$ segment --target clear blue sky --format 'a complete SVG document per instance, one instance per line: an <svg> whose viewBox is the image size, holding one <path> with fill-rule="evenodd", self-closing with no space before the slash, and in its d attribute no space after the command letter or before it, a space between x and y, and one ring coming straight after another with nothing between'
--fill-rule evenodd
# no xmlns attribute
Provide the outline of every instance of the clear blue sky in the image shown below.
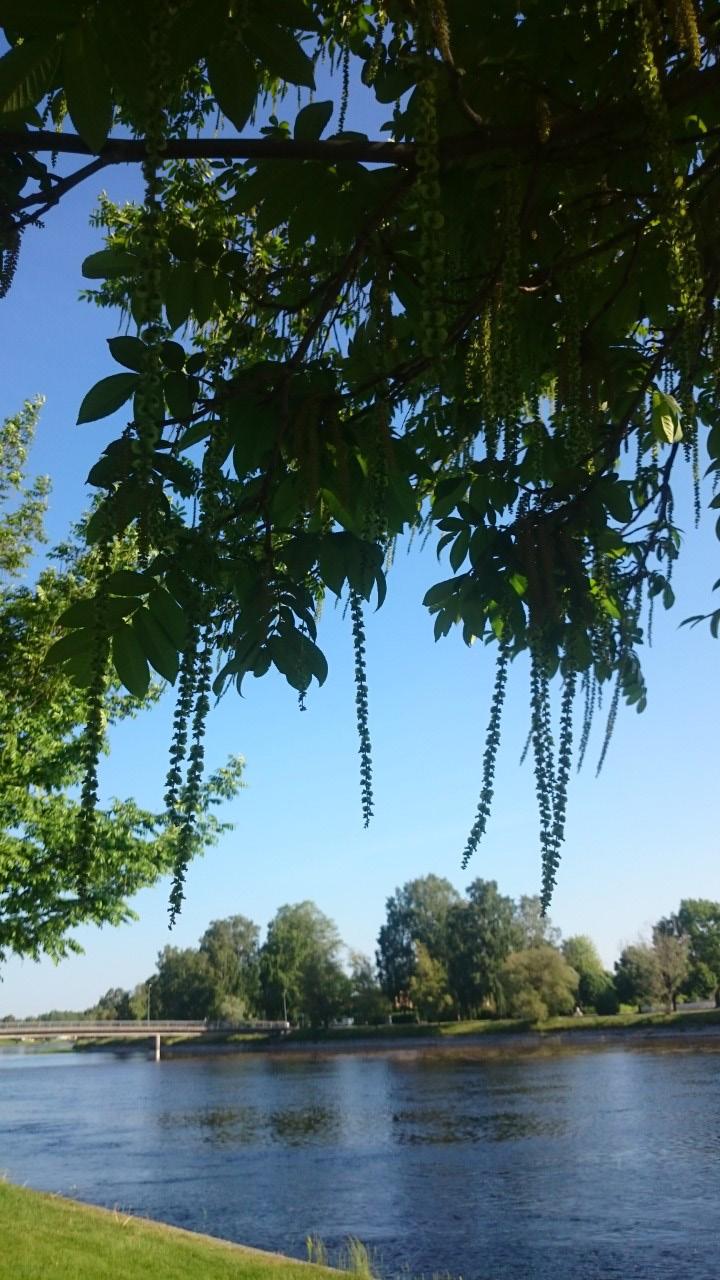
<svg viewBox="0 0 720 1280"><path fill-rule="evenodd" d="M495 809L487 837L466 875L460 872L460 854L474 814L493 671L492 655L478 646L468 651L457 634L435 645L431 621L420 605L425 588L444 574L431 548L396 558L386 605L367 621L371 727L374 744L376 815L368 833L361 829L351 645L348 622L327 602L320 638L330 661L330 678L300 715L294 693L279 676L247 683L244 700L230 693L211 717L208 757L212 768L231 752L245 755L247 788L226 810L236 829L190 869L184 913L171 936L167 929L167 882L137 896L138 923L117 930L79 929L85 955L59 964L9 961L0 986L0 1016L88 1006L110 985L131 986L152 972L157 951L168 942L193 946L209 921L240 911L265 926L280 904L310 898L335 920L347 945L372 954L387 895L409 878L432 872L447 876L460 890L474 877L494 878L512 896L539 891L540 875L532 769L517 765L527 731L527 678L521 663L513 674L497 777ZM623 710L601 780L593 779L601 725L598 721L587 769L571 786L567 842L551 916L566 934L589 933L609 966L621 947L686 896L720 897L720 869L714 787L718 774L718 646L705 630L677 630L683 616L711 608L710 586L720 574L712 514L697 533L690 530L675 581L678 603L672 614L656 616L655 647L645 659L651 703L643 716ZM0 305L0 342L5 358L2 413L12 413L23 399L39 392L48 397L32 465L54 477L48 532L59 540L86 503L84 477L106 441L116 436L120 418L76 428L77 407L89 385L114 370L103 340L116 332L111 314L77 302L82 258L102 245L87 219L101 182L70 195L41 230L27 232L13 291ZM160 806L172 704L167 700L155 712L118 730L101 776L104 795L132 795L147 806ZM137 176L119 168L104 174L104 186L116 200L135 195Z"/></svg>

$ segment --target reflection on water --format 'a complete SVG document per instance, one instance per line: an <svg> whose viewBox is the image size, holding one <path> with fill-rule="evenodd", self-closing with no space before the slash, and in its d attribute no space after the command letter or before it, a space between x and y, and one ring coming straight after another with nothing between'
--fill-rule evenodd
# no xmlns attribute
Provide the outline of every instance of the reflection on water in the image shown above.
<svg viewBox="0 0 720 1280"><path fill-rule="evenodd" d="M423 1110L409 1110L393 1114L392 1121L398 1128L396 1136L399 1142L428 1143L499 1142L528 1137L557 1136L563 1131L563 1122L554 1118L515 1113L507 1111L498 1111L491 1115L477 1115L427 1109Z"/></svg>
<svg viewBox="0 0 720 1280"><path fill-rule="evenodd" d="M307 1234L317 1234L333 1249L348 1235L358 1235L374 1252L386 1274L447 1272L481 1280L717 1280L715 1229L720 1183L720 1061L713 1053L635 1053L616 1049L590 1054L485 1061L342 1057L314 1060L254 1055L154 1062L93 1054L38 1056L0 1053L0 1171L19 1181L302 1257Z"/></svg>
<svg viewBox="0 0 720 1280"><path fill-rule="evenodd" d="M315 1106L290 1108L265 1112L261 1108L241 1107L200 1108L190 1112L164 1111L158 1117L158 1124L165 1129L179 1128L183 1129L194 1128L201 1130L205 1141L236 1145L263 1145L270 1141L288 1145L307 1145L312 1142L323 1142L334 1137L340 1124L339 1115L332 1109Z"/></svg>

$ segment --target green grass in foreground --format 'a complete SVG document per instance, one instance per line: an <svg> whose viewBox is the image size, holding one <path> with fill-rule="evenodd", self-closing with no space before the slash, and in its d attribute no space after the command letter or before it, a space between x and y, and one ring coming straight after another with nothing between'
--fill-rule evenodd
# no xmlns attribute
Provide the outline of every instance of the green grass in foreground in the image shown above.
<svg viewBox="0 0 720 1280"><path fill-rule="evenodd" d="M156 1223L50 1196L0 1182L0 1274L10 1280L57 1280L339 1280L337 1271L264 1253Z"/></svg>

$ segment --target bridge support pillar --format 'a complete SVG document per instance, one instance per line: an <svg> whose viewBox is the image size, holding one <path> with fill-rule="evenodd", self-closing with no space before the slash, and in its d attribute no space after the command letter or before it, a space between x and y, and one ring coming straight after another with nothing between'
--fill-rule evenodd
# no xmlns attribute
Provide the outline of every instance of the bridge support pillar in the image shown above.
<svg viewBox="0 0 720 1280"><path fill-rule="evenodd" d="M155 1062L161 1062L161 1037L159 1033L155 1033L155 1037L154 1058Z"/></svg>

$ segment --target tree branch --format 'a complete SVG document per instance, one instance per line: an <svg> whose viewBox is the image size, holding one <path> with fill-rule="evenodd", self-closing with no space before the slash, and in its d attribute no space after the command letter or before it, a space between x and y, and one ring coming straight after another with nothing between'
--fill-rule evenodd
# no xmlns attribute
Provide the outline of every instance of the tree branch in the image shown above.
<svg viewBox="0 0 720 1280"><path fill-rule="evenodd" d="M32 213L18 219L18 226L23 226L35 221L57 204L67 192L107 166L109 162L101 156L71 174L58 180L50 192L45 191L37 192L18 201L15 207L19 209L28 209L36 205L41 207L34 209ZM2 144L0 140L0 149Z"/></svg>
<svg viewBox="0 0 720 1280"><path fill-rule="evenodd" d="M222 138L170 139L165 143L163 155L168 159L201 159L256 160L270 159L339 161L346 160L370 163L414 165L415 147L410 144L339 136L317 141L286 138ZM89 146L76 134L59 134L52 130L0 131L0 153L33 154L43 152L84 155L94 154ZM148 156L144 139L109 138L98 155L105 165L142 162Z"/></svg>

